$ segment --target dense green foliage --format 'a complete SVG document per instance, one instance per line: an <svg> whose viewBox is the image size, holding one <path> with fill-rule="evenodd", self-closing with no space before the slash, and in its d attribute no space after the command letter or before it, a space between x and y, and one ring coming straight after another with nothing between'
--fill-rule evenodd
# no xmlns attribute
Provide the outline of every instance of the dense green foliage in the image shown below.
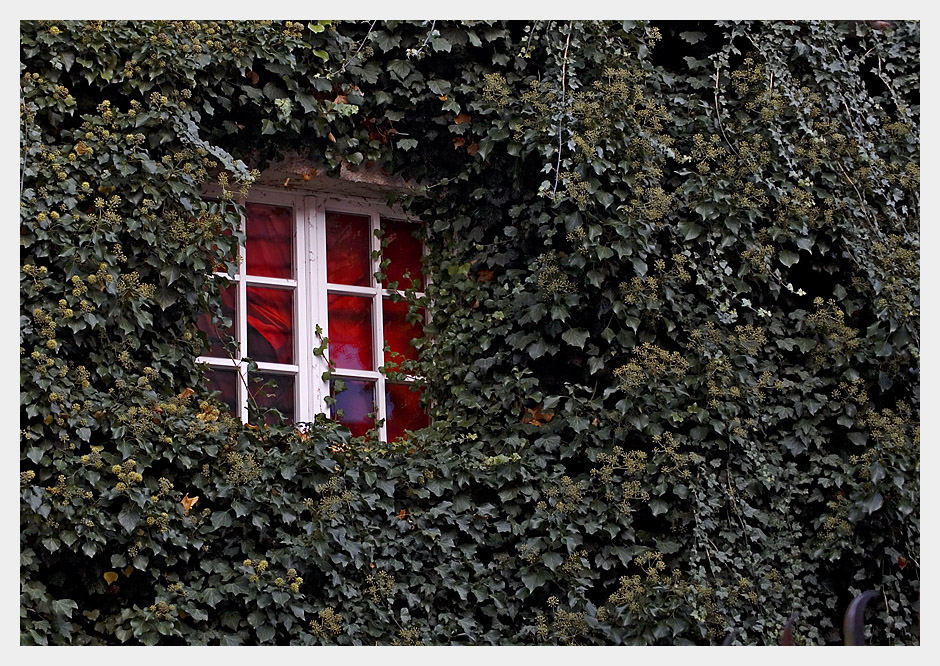
<svg viewBox="0 0 940 666"><path fill-rule="evenodd" d="M919 642L919 26L909 22L875 29L864 23L349 23L39 22L21 24L21 634L23 643L270 644L662 644L718 642L732 627L743 644L773 643L794 608L797 643L839 643L841 613L855 592L873 587L884 593L868 614L874 644ZM208 396L194 360L205 340L194 324L199 311L219 309L205 276L234 255L240 207L231 199L209 204L200 195L210 181L236 193L287 146L327 165L375 163L424 185L425 191L400 203L426 223L429 324L419 350L432 426L397 447L356 439L328 420L250 429L226 416Z"/></svg>

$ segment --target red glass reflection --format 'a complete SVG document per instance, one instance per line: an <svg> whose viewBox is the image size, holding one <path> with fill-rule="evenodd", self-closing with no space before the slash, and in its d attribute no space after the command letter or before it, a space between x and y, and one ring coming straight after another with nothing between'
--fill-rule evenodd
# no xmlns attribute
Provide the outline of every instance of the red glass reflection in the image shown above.
<svg viewBox="0 0 940 666"><path fill-rule="evenodd" d="M415 280L415 287L421 291L423 283L423 276L421 264L422 250L422 243L414 234L420 228L416 224L382 218L381 223L384 232L383 239L389 243L382 250L383 258L391 261L385 270L386 278L383 282L383 286L387 288L389 282L398 282L397 288L403 290L412 287L411 281ZM406 272L410 273L410 279L403 278Z"/></svg>
<svg viewBox="0 0 940 666"><path fill-rule="evenodd" d="M263 288L248 286L247 292L248 356L256 361L293 364L293 291Z"/></svg>
<svg viewBox="0 0 940 666"><path fill-rule="evenodd" d="M294 377L290 375L284 375L259 373L252 376L249 382L251 396L260 409L277 409L287 421L294 421ZM265 420L267 424L272 425L278 421L273 414L268 414ZM257 415L250 415L251 422L257 422Z"/></svg>
<svg viewBox="0 0 940 666"><path fill-rule="evenodd" d="M230 414L237 416L238 414L236 392L236 384L238 376L235 370L213 368L206 371L206 376L207 382L210 392L220 392L219 400L228 405Z"/></svg>
<svg viewBox="0 0 940 666"><path fill-rule="evenodd" d="M213 259L213 272L222 273L233 275L238 272L238 245L236 243L233 249L233 253L225 256L220 263ZM232 236L232 230L226 227L222 232L222 236L227 238ZM212 251L214 253L218 251L218 245L213 244Z"/></svg>
<svg viewBox="0 0 940 666"><path fill-rule="evenodd" d="M330 358L337 368L373 370L373 356L372 299L367 297L345 296L331 293L328 297L328 311L329 323L328 330Z"/></svg>
<svg viewBox="0 0 940 666"><path fill-rule="evenodd" d="M369 415L375 412L374 397L374 382L370 382L344 379L345 390L333 394L336 400L335 410L342 411L343 415L339 418L339 422L349 428L353 436L364 436L368 430L374 427L374 419ZM331 391L335 388L331 384Z"/></svg>
<svg viewBox="0 0 940 666"><path fill-rule="evenodd" d="M411 345L411 339L423 337L423 327L421 323L411 323L405 320L408 313L408 303L404 301L395 302L385 299L383 303L383 320L384 338L391 351L386 351L384 362L398 365L404 360L417 360L417 349ZM396 352L402 355L393 357L392 352Z"/></svg>
<svg viewBox="0 0 940 666"><path fill-rule="evenodd" d="M206 333L210 345L207 356L221 358L230 358L229 349L231 349L233 356L237 357L237 347L234 342L235 334L235 329L234 325L236 308L236 285L231 285L221 290L222 316L230 321L230 326L223 326L221 321L214 324L211 315L205 312L200 313L197 324L200 330Z"/></svg>
<svg viewBox="0 0 940 666"><path fill-rule="evenodd" d="M246 272L250 275L290 279L293 277L293 214L290 208L249 203L246 206Z"/></svg>
<svg viewBox="0 0 940 666"><path fill-rule="evenodd" d="M429 423L428 417L420 405L420 389L413 390L413 386L409 384L394 384L388 383L386 387L386 416L387 442L393 442L403 437L406 430L416 430L426 427Z"/></svg>
<svg viewBox="0 0 940 666"><path fill-rule="evenodd" d="M327 281L333 283L362 286L371 286L371 265L370 232L371 226L369 217L342 213L326 212Z"/></svg>

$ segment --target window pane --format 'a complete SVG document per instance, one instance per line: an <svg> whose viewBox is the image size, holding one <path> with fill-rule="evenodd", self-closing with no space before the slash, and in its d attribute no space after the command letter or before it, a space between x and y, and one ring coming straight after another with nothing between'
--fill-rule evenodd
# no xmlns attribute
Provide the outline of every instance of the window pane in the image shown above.
<svg viewBox="0 0 940 666"><path fill-rule="evenodd" d="M404 436L406 430L416 430L426 427L429 423L427 415L419 404L420 389L413 390L413 386L409 384L394 384L388 383L386 387L386 417L387 441L392 442Z"/></svg>
<svg viewBox="0 0 940 666"><path fill-rule="evenodd" d="M211 392L220 392L219 399L229 406L229 412L234 416L238 415L236 392L236 383L238 380L237 370L233 370L213 368L206 371L206 375L208 387Z"/></svg>
<svg viewBox="0 0 940 666"><path fill-rule="evenodd" d="M249 380L250 393L259 408L275 408L289 421L294 421L294 390L295 380L294 376L265 373L257 373ZM270 425L276 423L276 418L270 414L264 421ZM250 414L250 421L257 422L259 417Z"/></svg>
<svg viewBox="0 0 940 666"><path fill-rule="evenodd" d="M224 273L231 275L237 274L238 270L238 244L235 243L232 253L224 257L221 264L213 260L213 272ZM227 246L233 231L229 228L225 228L221 235L227 239ZM212 251L215 252L218 250L218 245L212 245Z"/></svg>
<svg viewBox="0 0 940 666"><path fill-rule="evenodd" d="M395 302L385 299L383 303L383 326L384 338L391 351L402 355L394 358L390 352L385 352L385 364L394 363L396 367L404 360L417 360L417 349L411 345L411 339L423 337L423 326L419 323L409 323L406 319L408 312L408 303L404 301Z"/></svg>
<svg viewBox="0 0 940 666"><path fill-rule="evenodd" d="M385 271L386 277L383 284L386 288L389 282L398 282L397 288L402 290L411 288L411 280L415 280L415 285L418 290L423 289L423 275L421 266L422 246L420 239L415 237L414 233L419 229L418 225L396 220L382 218L381 223L384 233L383 239L389 242L383 249L383 258L391 261ZM403 277L406 272L410 273L409 280Z"/></svg>
<svg viewBox="0 0 940 666"><path fill-rule="evenodd" d="M238 358L237 346L234 341L235 335L236 296L237 284L221 289L222 313L223 317L230 320L230 326L223 326L221 322L213 324L211 315L205 312L200 314L198 320L198 328L205 332L208 338L210 346L205 355L220 358L230 358L229 349L233 357Z"/></svg>
<svg viewBox="0 0 940 666"><path fill-rule="evenodd" d="M371 264L370 233L371 225L369 217L342 213L326 212L327 282L361 286L371 286Z"/></svg>
<svg viewBox="0 0 940 666"><path fill-rule="evenodd" d="M293 291L254 287L248 286L247 290L248 356L256 361L293 364Z"/></svg>
<svg viewBox="0 0 940 666"><path fill-rule="evenodd" d="M290 208L249 203L246 206L246 274L259 276L292 279L293 275L293 214Z"/></svg>
<svg viewBox="0 0 940 666"><path fill-rule="evenodd" d="M349 428L353 436L362 436L375 425L373 419L370 415L375 413L374 396L375 382L343 379L346 389L338 393L333 392L335 382L331 383L331 391L334 395L336 402L334 416L340 409L344 414L339 418L339 422Z"/></svg>
<svg viewBox="0 0 940 666"><path fill-rule="evenodd" d="M346 296L331 293L328 297L328 311L329 323L328 330L330 358L337 368L374 370L372 348L373 333L372 322L372 299L368 297Z"/></svg>

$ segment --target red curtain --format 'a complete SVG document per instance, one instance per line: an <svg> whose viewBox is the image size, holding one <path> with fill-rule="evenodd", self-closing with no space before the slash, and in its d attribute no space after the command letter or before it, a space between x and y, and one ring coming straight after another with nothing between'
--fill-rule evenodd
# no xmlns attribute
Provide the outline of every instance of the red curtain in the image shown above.
<svg viewBox="0 0 940 666"><path fill-rule="evenodd" d="M294 228L293 211L287 207L248 203L246 207L246 275L287 279L294 278L293 261L293 248ZM291 364L293 360L293 291L254 287L247 287L248 356L258 361Z"/></svg>

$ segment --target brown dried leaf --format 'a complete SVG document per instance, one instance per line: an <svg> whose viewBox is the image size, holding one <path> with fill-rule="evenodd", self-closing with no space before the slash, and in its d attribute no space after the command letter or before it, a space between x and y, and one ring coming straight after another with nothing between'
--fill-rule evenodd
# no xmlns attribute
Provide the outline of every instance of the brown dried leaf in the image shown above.
<svg viewBox="0 0 940 666"><path fill-rule="evenodd" d="M526 408L522 420L523 423L539 426L552 420L553 416L553 412L543 412L540 406L533 408Z"/></svg>
<svg viewBox="0 0 940 666"><path fill-rule="evenodd" d="M189 515L188 514L190 510L199 500L199 496L195 496L190 498L187 493L181 501L180 503L183 505L185 515Z"/></svg>

